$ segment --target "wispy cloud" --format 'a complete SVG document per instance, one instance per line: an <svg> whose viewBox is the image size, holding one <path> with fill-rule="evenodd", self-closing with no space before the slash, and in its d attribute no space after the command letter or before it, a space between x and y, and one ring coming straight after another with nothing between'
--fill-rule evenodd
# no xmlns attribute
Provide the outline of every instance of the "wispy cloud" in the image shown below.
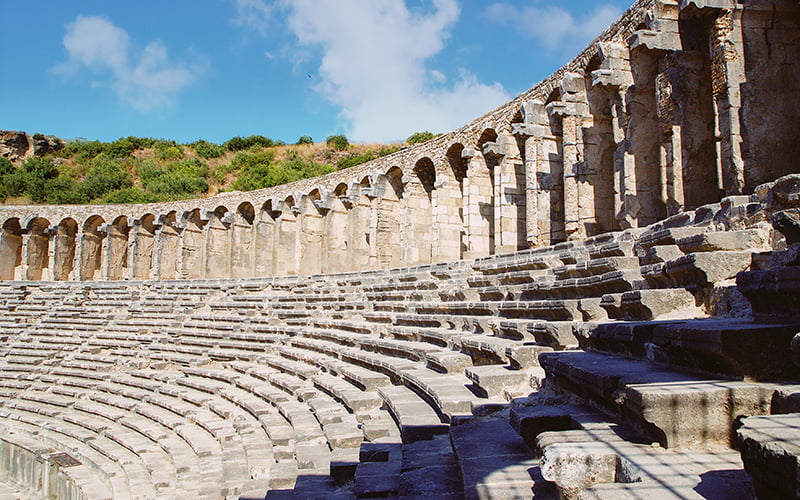
<svg viewBox="0 0 800 500"><path fill-rule="evenodd" d="M232 20L234 25L253 29L265 36L268 32L272 15L273 7L263 0L229 0L234 3L235 9L235 13Z"/></svg>
<svg viewBox="0 0 800 500"><path fill-rule="evenodd" d="M359 141L386 141L402 139L417 130L446 131L463 124L507 100L508 95L499 83L485 84L464 69L452 82L439 70L427 66L431 58L441 52L460 13L456 0L432 0L432 8L409 10L405 1L379 2L372 0L338 0L334 2L320 2L316 0L282 0L281 5L288 11L288 26L302 46L321 51L321 59L318 71L321 81L314 88L340 109L348 136Z"/></svg>
<svg viewBox="0 0 800 500"><path fill-rule="evenodd" d="M69 58L53 68L54 72L64 75L74 75L88 69L98 79L92 82L92 87L110 87L122 101L141 111L152 111L173 105L180 91L196 81L204 69L201 63L192 64L171 60L163 43L157 41L149 43L141 50L135 50L127 32L102 16L80 16L67 26L63 44Z"/></svg>
<svg viewBox="0 0 800 500"><path fill-rule="evenodd" d="M501 3L494 3L487 8L487 17L493 21L511 26L518 30L520 34L534 40L549 52L559 54L573 54L585 46L618 18L622 11L615 6L608 4L599 5L593 9L577 15L557 5L543 4L534 0L528 5Z"/></svg>

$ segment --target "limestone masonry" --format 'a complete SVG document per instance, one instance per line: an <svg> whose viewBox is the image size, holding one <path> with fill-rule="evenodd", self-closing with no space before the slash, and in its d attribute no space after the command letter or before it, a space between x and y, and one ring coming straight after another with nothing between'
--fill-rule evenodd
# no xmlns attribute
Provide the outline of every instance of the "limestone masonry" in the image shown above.
<svg viewBox="0 0 800 500"><path fill-rule="evenodd" d="M342 498L545 499L800 498L800 8L795 0L641 0L564 68L501 108L434 140L344 171L275 188L165 204L96 206L1 206L0 222L0 498L124 499L143 498Z"/></svg>

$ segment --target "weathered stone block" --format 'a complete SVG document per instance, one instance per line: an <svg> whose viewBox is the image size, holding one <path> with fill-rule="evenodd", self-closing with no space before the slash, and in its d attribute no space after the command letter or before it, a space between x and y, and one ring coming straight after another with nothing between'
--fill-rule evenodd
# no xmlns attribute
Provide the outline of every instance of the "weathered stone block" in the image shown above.
<svg viewBox="0 0 800 500"><path fill-rule="evenodd" d="M752 478L759 499L778 498L800 498L800 431L800 414L789 414L787 415L753 416L742 420L742 426L736 431L740 442L740 449L745 468Z"/></svg>
<svg viewBox="0 0 800 500"><path fill-rule="evenodd" d="M663 446L669 448L684 448L717 444L731 444L732 430L736 419L742 416L765 414L769 412L772 392L769 388L744 382L712 381L683 382L627 385L626 391L626 409L639 417L648 425Z"/></svg>
<svg viewBox="0 0 800 500"><path fill-rule="evenodd" d="M690 287L701 285L706 285L733 278L739 273L749 268L752 260L752 252L714 252L708 253L703 252L686 255L665 263L665 272L677 285Z"/></svg>

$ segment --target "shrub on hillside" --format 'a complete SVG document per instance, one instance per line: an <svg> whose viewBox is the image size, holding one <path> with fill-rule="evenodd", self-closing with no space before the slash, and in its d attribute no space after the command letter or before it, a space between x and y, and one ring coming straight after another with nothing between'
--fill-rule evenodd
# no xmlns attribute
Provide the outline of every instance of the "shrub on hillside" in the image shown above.
<svg viewBox="0 0 800 500"><path fill-rule="evenodd" d="M100 157L95 160L80 185L80 190L88 200L96 200L113 191L132 187L132 179L126 167L121 161L115 160L110 160Z"/></svg>
<svg viewBox="0 0 800 500"><path fill-rule="evenodd" d="M309 144L313 144L313 140L312 137L307 135L302 135L298 140L296 144L298 145Z"/></svg>
<svg viewBox="0 0 800 500"><path fill-rule="evenodd" d="M0 157L0 177L8 174L13 172L17 169L12 162L8 158L4 157Z"/></svg>
<svg viewBox="0 0 800 500"><path fill-rule="evenodd" d="M271 139L258 134L246 137L234 137L230 139L223 144L224 148L230 151L239 151L249 149L255 146L259 146L265 148L269 148L284 145L283 141L274 141Z"/></svg>
<svg viewBox="0 0 800 500"><path fill-rule="evenodd" d="M361 164L395 152L399 150L399 146L395 147L385 147L376 152L374 151L369 151L359 154L353 154L342 158L337 161L337 168L340 170Z"/></svg>
<svg viewBox="0 0 800 500"><path fill-rule="evenodd" d="M104 145L104 152L112 158L125 158L129 156L136 150L151 147L155 144L156 140L147 138L140 138L132 136L128 136Z"/></svg>
<svg viewBox="0 0 800 500"><path fill-rule="evenodd" d="M59 175L58 177L47 182L46 189L47 191L46 202L50 204L82 204L89 203L90 199L86 195L80 188L80 184L73 178L67 175Z"/></svg>
<svg viewBox="0 0 800 500"><path fill-rule="evenodd" d="M45 202L47 193L46 186L47 181L55 178L59 175L57 169L53 164L50 158L42 157L34 157L24 162L18 172L21 174L21 178L16 180L24 185L24 191L33 202L38 203Z"/></svg>
<svg viewBox="0 0 800 500"><path fill-rule="evenodd" d="M323 165L313 162L303 160L297 152L292 150L287 152L286 157L279 161L275 161L275 155L271 150L258 153L239 152L234 158L232 165L236 170L238 175L232 186L235 190L247 191L279 185L328 173L335 169L329 165Z"/></svg>
<svg viewBox="0 0 800 500"><path fill-rule="evenodd" d="M88 141L79 139L68 143L66 145L58 155L66 158L70 158L74 157L79 162L92 160L93 159L105 151L106 145L98 141Z"/></svg>
<svg viewBox="0 0 800 500"><path fill-rule="evenodd" d="M435 134L429 131L424 131L422 132L417 132L413 134L406 139L406 144L414 144L426 142L438 136L440 134Z"/></svg>
<svg viewBox="0 0 800 500"><path fill-rule="evenodd" d="M183 152L179 144L175 141L159 140L153 146L157 158L165 160L178 160L183 158Z"/></svg>
<svg viewBox="0 0 800 500"><path fill-rule="evenodd" d="M170 162L163 167L151 161L140 162L136 168L144 189L148 192L155 195L164 195L171 198L178 198L193 195L198 195L207 191L209 187L207 177L209 172L208 165L203 161L197 158L191 158L186 160Z"/></svg>
<svg viewBox="0 0 800 500"><path fill-rule="evenodd" d="M326 144L330 147L337 151L343 151L347 149L350 144L346 136L342 135L331 135L326 140Z"/></svg>
<svg viewBox="0 0 800 500"><path fill-rule="evenodd" d="M216 158L222 156L225 152L224 148L214 143L209 142L204 140L199 140L189 145L194 149L198 156L207 159Z"/></svg>

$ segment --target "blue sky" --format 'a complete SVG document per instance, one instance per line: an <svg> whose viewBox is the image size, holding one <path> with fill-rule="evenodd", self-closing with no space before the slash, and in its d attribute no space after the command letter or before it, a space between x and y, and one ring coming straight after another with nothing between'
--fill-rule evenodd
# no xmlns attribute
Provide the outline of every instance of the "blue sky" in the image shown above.
<svg viewBox="0 0 800 500"><path fill-rule="evenodd" d="M291 143L306 134L319 141L332 134L344 133L354 142L386 142L401 140L416 131L446 132L468 122L534 85L577 53L626 9L632 0L290 0L160 0L112 1L104 0L31 0L4 3L0 43L5 48L0 83L0 129L47 133L69 139L79 137L109 141L129 135L191 141L199 139L222 142L233 136L259 134Z"/></svg>

